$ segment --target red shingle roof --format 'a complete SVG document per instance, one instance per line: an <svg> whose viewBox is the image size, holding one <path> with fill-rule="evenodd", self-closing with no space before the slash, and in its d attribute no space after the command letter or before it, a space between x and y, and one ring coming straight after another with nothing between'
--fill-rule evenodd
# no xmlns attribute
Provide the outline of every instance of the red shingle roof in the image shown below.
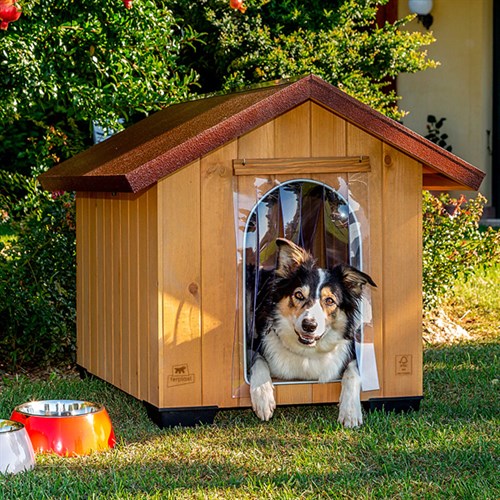
<svg viewBox="0 0 500 500"><path fill-rule="evenodd" d="M224 95L219 95L172 105L139 122L116 135L61 163L40 176L41 185L48 190L119 192L137 192L151 186L161 179L220 146L309 100L319 103L341 117L455 182L474 190L478 189L485 173L393 120L388 118L315 76L307 76L298 80Z"/></svg>

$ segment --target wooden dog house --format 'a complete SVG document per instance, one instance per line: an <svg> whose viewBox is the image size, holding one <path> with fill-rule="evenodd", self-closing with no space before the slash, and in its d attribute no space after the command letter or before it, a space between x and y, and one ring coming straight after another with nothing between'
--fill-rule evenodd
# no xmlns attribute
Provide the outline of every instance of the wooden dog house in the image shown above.
<svg viewBox="0 0 500 500"><path fill-rule="evenodd" d="M77 191L77 363L85 370L145 402L153 419L161 425L209 420L218 409L251 406L246 387L241 336L241 262L238 256L238 223L235 219L235 196L243 199L239 214L249 214L256 199L256 178L261 195L292 179L312 180L337 190L346 185L362 206L370 242L362 264L379 286L371 295L372 315L370 330L376 355L379 389L362 392L362 399L368 406L417 407L422 395L422 233L421 190L477 190L484 175L478 169L312 75L301 79L173 105L49 170L40 177L44 189ZM277 386L278 405L338 402L339 382L287 384Z"/></svg>

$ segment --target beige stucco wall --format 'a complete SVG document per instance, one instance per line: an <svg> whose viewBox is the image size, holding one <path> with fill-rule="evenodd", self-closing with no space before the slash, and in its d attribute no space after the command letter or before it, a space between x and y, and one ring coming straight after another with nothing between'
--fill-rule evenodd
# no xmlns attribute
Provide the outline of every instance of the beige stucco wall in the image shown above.
<svg viewBox="0 0 500 500"><path fill-rule="evenodd" d="M429 56L441 63L438 68L412 75L401 75L398 79L398 92L403 98L400 102L400 107L410 113L403 121L410 129L425 135L428 114L433 114L438 118L447 117L443 129L449 136L448 143L452 145L454 153L488 173L480 190L490 201L491 197L491 157L488 150L488 132L492 127L492 44L493 22L492 18L493 0L434 0L433 14L434 22L430 29L433 33L437 41L428 48ZM398 0L398 11L399 17L409 14L408 0ZM426 30L415 19L407 27L412 30Z"/></svg>

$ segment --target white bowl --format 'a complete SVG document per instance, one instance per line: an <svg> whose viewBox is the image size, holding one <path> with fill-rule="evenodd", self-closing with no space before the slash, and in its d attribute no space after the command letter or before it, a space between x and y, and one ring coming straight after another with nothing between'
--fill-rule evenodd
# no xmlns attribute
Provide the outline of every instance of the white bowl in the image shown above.
<svg viewBox="0 0 500 500"><path fill-rule="evenodd" d="M10 420L4 419L0 419L0 473L4 474L9 473L15 474L23 471L33 469L35 462L35 457L32 444L27 432L23 424Z"/></svg>

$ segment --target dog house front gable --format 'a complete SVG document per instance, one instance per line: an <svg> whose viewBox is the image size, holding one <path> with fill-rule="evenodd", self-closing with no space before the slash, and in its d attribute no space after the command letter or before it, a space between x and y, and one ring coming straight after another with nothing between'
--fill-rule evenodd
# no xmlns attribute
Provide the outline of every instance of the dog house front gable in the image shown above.
<svg viewBox="0 0 500 500"><path fill-rule="evenodd" d="M476 188L482 174L447 152L439 153L435 146L361 104L314 76L284 85L175 105L170 119L166 109L40 176L44 188L77 190L78 316L78 362L82 367L158 408L249 406L244 380L242 353L237 342L240 301L238 292L237 243L234 214L235 186L255 204L256 179L263 194L280 183L301 177L336 188L346 181L357 200L362 200L370 234L370 251L364 254L365 266L379 287L372 296L373 326L381 390L363 394L363 399L421 395L421 189L426 175L435 175L439 181ZM339 384L305 384L277 387L277 404L338 401Z"/></svg>

